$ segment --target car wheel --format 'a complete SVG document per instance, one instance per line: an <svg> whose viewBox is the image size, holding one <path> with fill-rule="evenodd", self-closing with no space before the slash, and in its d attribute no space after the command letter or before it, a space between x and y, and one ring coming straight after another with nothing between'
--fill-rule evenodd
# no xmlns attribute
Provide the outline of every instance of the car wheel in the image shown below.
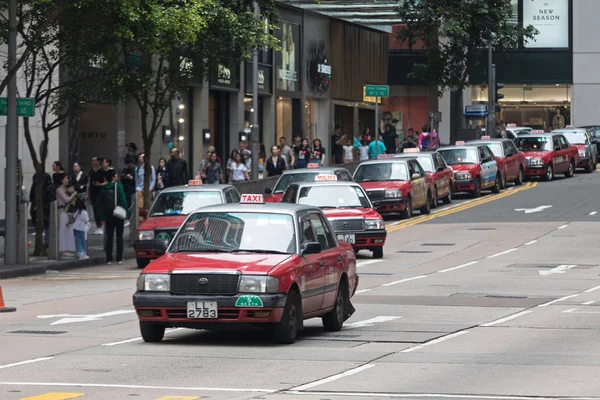
<svg viewBox="0 0 600 400"><path fill-rule="evenodd" d="M347 282L344 278L340 283L337 293L334 308L327 314L322 318L323 325L325 331L334 332L339 331L342 329L344 321L346 308L349 301L348 288Z"/></svg>
<svg viewBox="0 0 600 400"><path fill-rule="evenodd" d="M444 198L443 202L446 204L450 204L452 202L453 196L453 187L451 184L448 191L448 195Z"/></svg>
<svg viewBox="0 0 600 400"><path fill-rule="evenodd" d="M143 269L144 268L149 264L150 260L148 259L144 259L136 258L137 265L139 269Z"/></svg>
<svg viewBox="0 0 600 400"><path fill-rule="evenodd" d="M472 197L475 198L479 198L481 194L481 182L479 177L477 177L475 183L475 188L471 193Z"/></svg>
<svg viewBox="0 0 600 400"><path fill-rule="evenodd" d="M439 200L438 191L437 187L435 187L434 192L434 196L432 200L431 208L438 208L439 204Z"/></svg>
<svg viewBox="0 0 600 400"><path fill-rule="evenodd" d="M499 174L496 177L495 183L493 187L491 189L492 193L500 193L502 185L502 179Z"/></svg>
<svg viewBox="0 0 600 400"><path fill-rule="evenodd" d="M586 172L589 173L591 173L595 171L596 167L596 165L591 162L590 161L590 165L586 168Z"/></svg>
<svg viewBox="0 0 600 400"><path fill-rule="evenodd" d="M281 321L274 326L274 338L276 342L283 344L291 344L295 342L297 335L300 319L302 318L301 314L300 299L298 294L295 290L291 290L288 294L286 303Z"/></svg>
<svg viewBox="0 0 600 400"><path fill-rule="evenodd" d="M501 189L504 190L507 188L507 181L506 174L504 174L502 180L501 185Z"/></svg>
<svg viewBox="0 0 600 400"><path fill-rule="evenodd" d="M564 173L565 178L569 178L573 176L574 174L575 168L575 164L573 160L571 160L569 164L569 167L566 173L565 171L565 175Z"/></svg>
<svg viewBox="0 0 600 400"><path fill-rule="evenodd" d="M165 326L150 322L146 321L139 321L140 330L143 340L150 343L159 342L163 339L165 331Z"/></svg>
<svg viewBox="0 0 600 400"><path fill-rule="evenodd" d="M373 258L375 259L379 259L383 258L383 247L376 247L378 248L374 248L372 252L373 254Z"/></svg>
<svg viewBox="0 0 600 400"><path fill-rule="evenodd" d="M412 205L412 199L410 195L407 197L407 201L406 208L401 214L403 219L408 219L412 218L413 214Z"/></svg>
<svg viewBox="0 0 600 400"><path fill-rule="evenodd" d="M554 177L553 166L554 165L550 164L547 166L546 175L544 176L544 180L548 181L552 181Z"/></svg>
<svg viewBox="0 0 600 400"><path fill-rule="evenodd" d="M420 212L422 215L429 214L430 214L431 210L431 204L432 198L430 190L429 192L428 190L426 202L424 206L420 208Z"/></svg>
<svg viewBox="0 0 600 400"><path fill-rule="evenodd" d="M515 185L522 185L524 178L524 174L522 166L521 168L520 166L518 175L514 182Z"/></svg>

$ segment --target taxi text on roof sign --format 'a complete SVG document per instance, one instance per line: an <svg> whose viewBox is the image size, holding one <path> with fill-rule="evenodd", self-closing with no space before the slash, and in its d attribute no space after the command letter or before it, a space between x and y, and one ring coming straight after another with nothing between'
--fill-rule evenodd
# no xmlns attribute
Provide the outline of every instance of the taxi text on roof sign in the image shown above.
<svg viewBox="0 0 600 400"><path fill-rule="evenodd" d="M333 175L318 175L315 177L315 181L317 182L330 181L338 181L337 176L332 174Z"/></svg>
<svg viewBox="0 0 600 400"><path fill-rule="evenodd" d="M574 125L568 125L567 124L566 129L573 129L574 127Z"/></svg>
<svg viewBox="0 0 600 400"><path fill-rule="evenodd" d="M188 185L191 186L201 186L202 184L202 180L189 180Z"/></svg>
<svg viewBox="0 0 600 400"><path fill-rule="evenodd" d="M376 158L381 159L388 159L395 158L394 154L381 154Z"/></svg>
<svg viewBox="0 0 600 400"><path fill-rule="evenodd" d="M489 136L482 136L482 140L489 140L492 138Z"/></svg>
<svg viewBox="0 0 600 400"><path fill-rule="evenodd" d="M312 169L319 168L319 164L317 163L308 163L307 166L307 168Z"/></svg>
<svg viewBox="0 0 600 400"><path fill-rule="evenodd" d="M418 148L406 148L405 150L404 148L404 153L416 153L420 152L420 149Z"/></svg>
<svg viewBox="0 0 600 400"><path fill-rule="evenodd" d="M513 128L511 127L515 127L518 125L515 123L510 123L506 125L508 126L506 127Z"/></svg>
<svg viewBox="0 0 600 400"><path fill-rule="evenodd" d="M532 130L532 134L541 134L545 133L544 130Z"/></svg>
<svg viewBox="0 0 600 400"><path fill-rule="evenodd" d="M463 141L457 141L455 144L455 145L460 146L465 145L465 142Z"/></svg>
<svg viewBox="0 0 600 400"><path fill-rule="evenodd" d="M264 204L264 199L262 194L242 194L241 197L240 204Z"/></svg>

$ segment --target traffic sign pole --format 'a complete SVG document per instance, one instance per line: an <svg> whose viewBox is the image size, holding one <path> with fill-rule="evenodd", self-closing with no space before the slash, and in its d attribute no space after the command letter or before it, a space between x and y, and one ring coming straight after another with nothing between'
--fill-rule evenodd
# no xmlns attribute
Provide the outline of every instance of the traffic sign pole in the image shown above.
<svg viewBox="0 0 600 400"><path fill-rule="evenodd" d="M7 110L6 143L5 147L6 155L5 188L5 233L5 250L4 259L5 265L17 264L17 233L18 224L17 201L17 165L18 143L17 90L16 74L14 74L8 83L7 96ZM9 27L8 50L8 71L11 71L16 65L17 41L17 5L15 0L10 0L8 6Z"/></svg>
<svg viewBox="0 0 600 400"><path fill-rule="evenodd" d="M375 131L374 131L376 143L375 141L375 159L377 159L379 150L378 144L379 146L379 116L379 112L378 107L379 97L376 97L375 110Z"/></svg>
<svg viewBox="0 0 600 400"><path fill-rule="evenodd" d="M365 85L364 89L366 97L375 97L375 129L374 133L375 137L375 158L377 158L379 153L379 108L378 106L380 98L385 98L389 97L389 85Z"/></svg>

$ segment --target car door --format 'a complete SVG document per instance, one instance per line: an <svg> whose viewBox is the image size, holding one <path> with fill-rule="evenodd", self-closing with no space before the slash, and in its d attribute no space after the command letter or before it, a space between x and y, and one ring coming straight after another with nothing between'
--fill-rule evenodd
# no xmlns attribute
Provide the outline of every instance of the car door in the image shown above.
<svg viewBox="0 0 600 400"><path fill-rule="evenodd" d="M481 166L482 174L482 186L487 187L493 186L498 172L497 162L494 160L492 151L486 146L480 146L479 149L479 154Z"/></svg>
<svg viewBox="0 0 600 400"><path fill-rule="evenodd" d="M553 146L553 150L552 158L553 156L554 169L555 173L564 173L568 169L567 150L563 148L560 141L559 136L552 136Z"/></svg>
<svg viewBox="0 0 600 400"><path fill-rule="evenodd" d="M324 287L324 268L322 268L321 263L323 257L322 253L303 256L303 263L301 272L298 280L302 293L302 304L303 314L308 314L316 312L320 309L323 303ZM308 242L318 242L317 237L311 222L311 216L306 213L299 215L300 236L301 235L300 241L301 247Z"/></svg>
<svg viewBox="0 0 600 400"><path fill-rule="evenodd" d="M439 153L435 153L433 158L437 159L439 165L443 168L443 172L439 172L437 173L442 175L446 184L446 194L447 192L448 194L451 189L453 182L453 178L454 174L453 172L449 167L443 158Z"/></svg>
<svg viewBox="0 0 600 400"><path fill-rule="evenodd" d="M298 186L295 184L293 184L289 186L288 187L284 193L281 200L281 203L296 203L297 198L296 200L298 190Z"/></svg>
<svg viewBox="0 0 600 400"><path fill-rule="evenodd" d="M506 168L506 176L507 182L512 181L517 177L519 169L518 162L516 155L513 151L510 145L511 141L503 141L502 144Z"/></svg>
<svg viewBox="0 0 600 400"><path fill-rule="evenodd" d="M333 307L335 301L337 288L341 273L342 260L337 246L337 242L326 219L321 213L311 211L310 215L313 228L317 236L317 240L321 245L322 249L321 256L319 263L323 279L323 302L320 307L320 309Z"/></svg>
<svg viewBox="0 0 600 400"><path fill-rule="evenodd" d="M427 199L427 183L425 177L425 172L417 161L411 160L412 167L415 175L416 173L421 177L412 181L413 185L413 193L414 199L418 201L419 204L414 206L419 208L426 205ZM412 180L412 174L411 177Z"/></svg>
<svg viewBox="0 0 600 400"><path fill-rule="evenodd" d="M574 161L576 166L578 162L579 151L575 147L570 144L564 135L559 135L558 138L561 145L561 151L565 160L565 171L567 171L570 163L571 158L573 154L577 154Z"/></svg>

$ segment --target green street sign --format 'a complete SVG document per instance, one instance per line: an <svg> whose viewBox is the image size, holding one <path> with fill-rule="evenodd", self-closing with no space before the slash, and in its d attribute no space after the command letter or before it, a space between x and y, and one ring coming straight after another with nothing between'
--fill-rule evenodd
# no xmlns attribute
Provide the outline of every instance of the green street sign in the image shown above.
<svg viewBox="0 0 600 400"><path fill-rule="evenodd" d="M17 98L17 117L35 117L35 102L33 98ZM7 97L0 97L0 116L7 116Z"/></svg>
<svg viewBox="0 0 600 400"><path fill-rule="evenodd" d="M370 97L380 97L385 98L389 97L389 86L387 85L365 85L365 96Z"/></svg>
<svg viewBox="0 0 600 400"><path fill-rule="evenodd" d="M235 306L238 307L258 307L262 308L263 307L263 303L261 298L255 295L243 295L237 299Z"/></svg>

